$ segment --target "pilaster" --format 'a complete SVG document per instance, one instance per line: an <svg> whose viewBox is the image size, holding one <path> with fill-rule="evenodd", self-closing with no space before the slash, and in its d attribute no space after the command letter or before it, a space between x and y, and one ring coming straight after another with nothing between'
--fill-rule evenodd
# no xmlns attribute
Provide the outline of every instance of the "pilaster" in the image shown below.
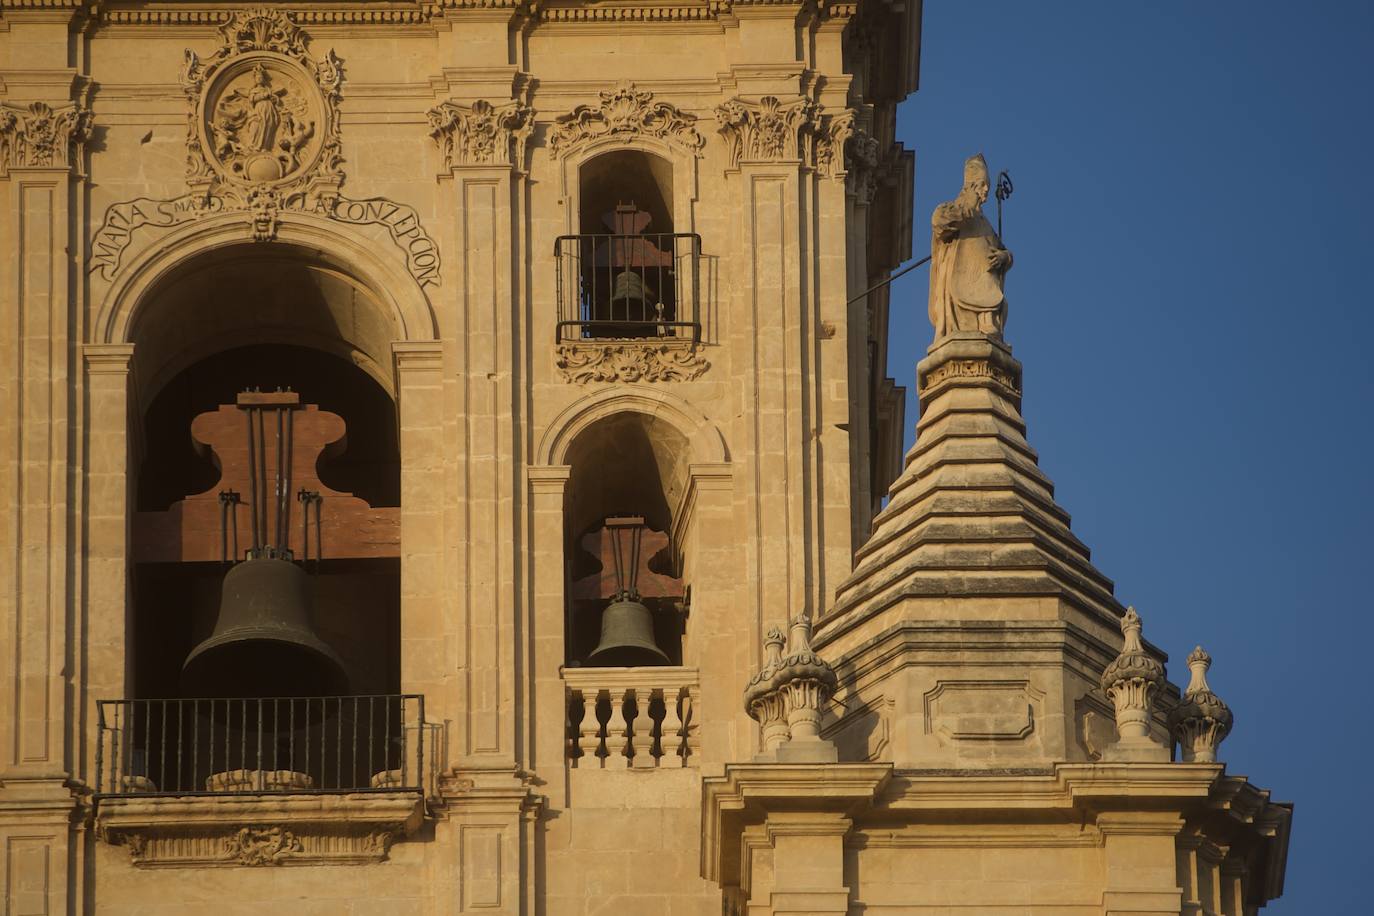
<svg viewBox="0 0 1374 916"><path fill-rule="evenodd" d="M451 685L451 671L443 610L443 533L440 495L443 491L444 469L441 429L443 394L443 352L439 341L396 341L392 345L395 368L401 466L401 658L402 690L425 694L427 720L441 722L453 715L456 692Z"/></svg>
<svg viewBox="0 0 1374 916"><path fill-rule="evenodd" d="M532 625L517 586L522 484L510 456L521 454L516 428L518 371L513 343L523 334L522 251L523 163L534 112L518 100L450 99L430 110L431 134L443 154L442 195L451 209L455 251L462 253L458 274L461 279L457 311L440 319L456 341L456 427L449 436L456 461L449 501L456 511L450 525L450 589L457 603L452 618L461 669L463 714L456 721L454 749L460 764L513 767L531 759L530 728L519 725L533 685L516 674L530 670L526 637Z"/></svg>
<svg viewBox="0 0 1374 916"><path fill-rule="evenodd" d="M750 655L757 654L761 627L802 611L816 611L824 601L823 528L820 511L820 449L817 435L816 314L814 288L813 201L804 164L810 160L817 120L816 104L803 96L783 99L767 95L756 102L735 98L716 109L732 167L726 177L739 201L735 275L741 278L731 310L733 345L740 358L740 440L749 459L740 495L751 526L744 543L749 577L756 589L746 602L757 627Z"/></svg>

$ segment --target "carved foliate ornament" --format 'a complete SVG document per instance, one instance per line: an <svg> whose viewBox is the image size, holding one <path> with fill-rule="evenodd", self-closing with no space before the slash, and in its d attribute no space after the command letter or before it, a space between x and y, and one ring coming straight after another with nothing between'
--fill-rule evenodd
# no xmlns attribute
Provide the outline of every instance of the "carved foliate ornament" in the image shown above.
<svg viewBox="0 0 1374 916"><path fill-rule="evenodd" d="M23 106L0 103L0 175L7 174L10 168L37 167L70 167L79 161L77 151L89 134L91 114L81 103L73 103L55 109L41 101Z"/></svg>
<svg viewBox="0 0 1374 916"><path fill-rule="evenodd" d="M613 137L628 143L641 138L664 140L698 155L705 142L695 127L696 118L665 102L655 102L652 91L639 89L631 82L622 81L610 89L599 92L600 102L597 106L578 106L569 113L558 118L550 137L550 147L553 153L560 156L602 138Z"/></svg>
<svg viewBox="0 0 1374 916"><path fill-rule="evenodd" d="M226 858L241 865L254 866L280 865L285 860L302 852L304 846L293 832L282 827L243 827L224 841Z"/></svg>
<svg viewBox="0 0 1374 916"><path fill-rule="evenodd" d="M729 148L731 167L737 167L743 162L799 160L808 165L813 164L815 140L822 127L820 105L811 99L800 97L784 102L773 96L766 96L755 103L736 98L728 101L716 109L721 134L725 137Z"/></svg>
<svg viewBox="0 0 1374 916"><path fill-rule="evenodd" d="M338 107L342 77L341 63L331 49L318 63L306 52L304 32L281 10L257 9L237 12L220 27L221 47L204 61L187 49L181 82L188 101L188 181L208 191L267 187L285 191L312 186L336 189L342 181Z"/></svg>
<svg viewBox="0 0 1374 916"><path fill-rule="evenodd" d="M470 165L509 165L523 171L526 143L533 127L533 110L515 100L497 106L485 100L477 100L468 107L449 100L429 110L430 135L443 153L445 170Z"/></svg>
<svg viewBox="0 0 1374 916"><path fill-rule="evenodd" d="M710 367L697 345L687 342L680 344L608 343L588 342L558 344L555 356L556 366L565 381L584 384L594 382L671 382L695 380Z"/></svg>

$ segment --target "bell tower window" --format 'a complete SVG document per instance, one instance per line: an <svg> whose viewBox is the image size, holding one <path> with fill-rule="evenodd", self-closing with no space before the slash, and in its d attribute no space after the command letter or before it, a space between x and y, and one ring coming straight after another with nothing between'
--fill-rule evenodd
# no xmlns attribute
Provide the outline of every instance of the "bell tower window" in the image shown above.
<svg viewBox="0 0 1374 916"><path fill-rule="evenodd" d="M675 232L672 164L663 158L640 150L621 150L594 157L582 165L578 175L579 191L578 233L559 237L555 247L559 284L558 340L687 338L700 339L697 303L700 239L694 234Z"/></svg>

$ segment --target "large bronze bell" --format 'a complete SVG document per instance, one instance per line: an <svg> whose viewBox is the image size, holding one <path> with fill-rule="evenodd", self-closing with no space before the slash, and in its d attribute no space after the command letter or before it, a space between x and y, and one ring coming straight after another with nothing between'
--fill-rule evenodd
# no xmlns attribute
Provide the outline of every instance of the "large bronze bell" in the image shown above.
<svg viewBox="0 0 1374 916"><path fill-rule="evenodd" d="M649 666L669 664L669 659L655 644L652 612L643 603L623 595L606 607L602 614L600 642L588 658L588 663L594 667Z"/></svg>
<svg viewBox="0 0 1374 916"><path fill-rule="evenodd" d="M218 616L212 634L192 651L183 665L182 684L188 696L219 697L316 696L340 695L347 691L347 678L342 661L315 633L311 624L312 608L309 578L303 569L288 560L261 555L234 565L225 575Z"/></svg>

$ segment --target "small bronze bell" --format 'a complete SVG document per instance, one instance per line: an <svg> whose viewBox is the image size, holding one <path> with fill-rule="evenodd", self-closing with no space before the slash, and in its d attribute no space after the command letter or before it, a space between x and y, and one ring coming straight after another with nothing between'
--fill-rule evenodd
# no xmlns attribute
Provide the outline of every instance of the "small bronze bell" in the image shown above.
<svg viewBox="0 0 1374 916"><path fill-rule="evenodd" d="M600 642L587 661L594 667L648 666L669 664L669 659L655 644L652 612L643 604L625 595L606 606L602 614Z"/></svg>
<svg viewBox="0 0 1374 916"><path fill-rule="evenodd" d="M218 617L212 634L192 651L183 665L182 683L189 696L210 697L325 696L346 693L347 679L343 663L332 649L316 635L311 625L312 607L309 578L303 569L286 559L260 555L237 564L225 574Z"/></svg>
<svg viewBox="0 0 1374 916"><path fill-rule="evenodd" d="M624 270L616 275L610 302L614 303L622 301L639 303L642 308L649 300L653 292L646 284L642 275L631 270Z"/></svg>

